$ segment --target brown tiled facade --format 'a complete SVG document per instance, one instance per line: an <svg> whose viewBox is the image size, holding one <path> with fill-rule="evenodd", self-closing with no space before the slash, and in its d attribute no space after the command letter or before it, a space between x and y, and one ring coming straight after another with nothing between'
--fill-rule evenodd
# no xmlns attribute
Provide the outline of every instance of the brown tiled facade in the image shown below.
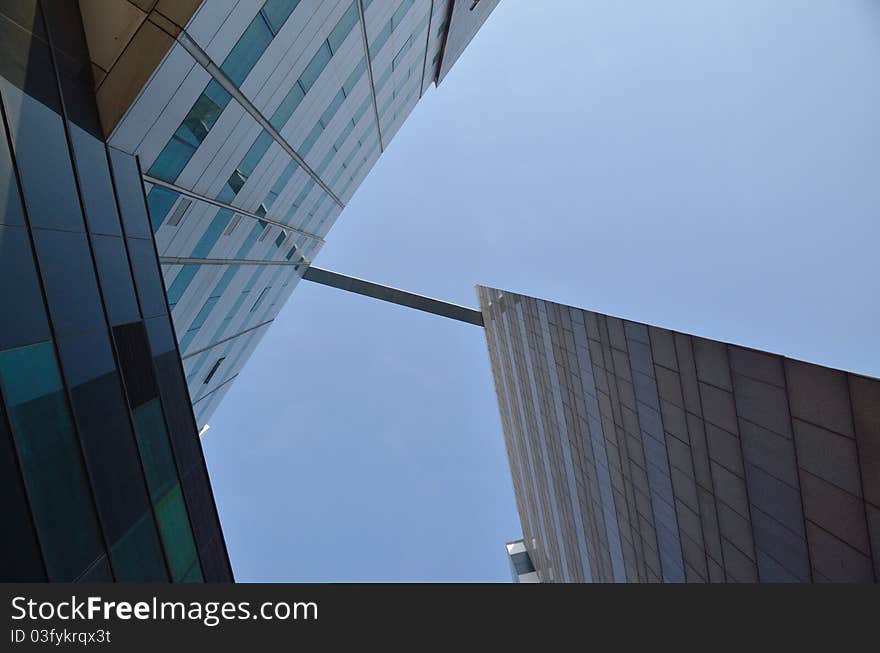
<svg viewBox="0 0 880 653"><path fill-rule="evenodd" d="M524 540L542 582L875 582L880 574L880 380L511 293L480 287L479 295Z"/></svg>

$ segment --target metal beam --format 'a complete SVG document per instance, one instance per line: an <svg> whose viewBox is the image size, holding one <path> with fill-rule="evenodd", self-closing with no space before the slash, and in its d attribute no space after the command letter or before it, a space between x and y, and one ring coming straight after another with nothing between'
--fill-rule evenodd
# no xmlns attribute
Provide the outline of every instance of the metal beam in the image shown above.
<svg viewBox="0 0 880 653"><path fill-rule="evenodd" d="M484 325L482 313L478 310L412 293L398 289L314 267L309 267L303 275L303 279L407 307L427 312L482 327Z"/></svg>
<svg viewBox="0 0 880 653"><path fill-rule="evenodd" d="M282 261L226 258L201 258L179 257L159 256L159 262L163 265L226 265L259 266L306 266L309 262L305 260L297 262L295 261Z"/></svg>

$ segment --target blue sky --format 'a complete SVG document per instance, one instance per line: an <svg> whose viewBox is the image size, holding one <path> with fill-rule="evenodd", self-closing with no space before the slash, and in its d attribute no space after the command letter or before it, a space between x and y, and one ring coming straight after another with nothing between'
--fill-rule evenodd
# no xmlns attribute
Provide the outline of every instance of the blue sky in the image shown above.
<svg viewBox="0 0 880 653"><path fill-rule="evenodd" d="M880 4L874 0L560 1L503 0L441 86L428 91L332 229L316 265L475 307L474 284L481 283L880 377L880 348L875 344L880 317L880 75ZM475 327L302 282L219 407L203 442L236 578L241 581L508 581L503 543L520 533L483 333Z"/></svg>

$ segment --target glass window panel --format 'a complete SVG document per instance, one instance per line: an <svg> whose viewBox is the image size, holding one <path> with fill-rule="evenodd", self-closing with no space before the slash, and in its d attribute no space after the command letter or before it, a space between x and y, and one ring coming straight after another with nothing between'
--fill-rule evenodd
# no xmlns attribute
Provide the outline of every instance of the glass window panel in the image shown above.
<svg viewBox="0 0 880 653"><path fill-rule="evenodd" d="M320 118L320 123L325 129L335 115L345 100L345 94L343 90L340 90L333 99Z"/></svg>
<svg viewBox="0 0 880 653"><path fill-rule="evenodd" d="M150 351L144 325L141 321L112 327L119 362L130 407L135 408L158 396L158 392L152 367Z"/></svg>
<svg viewBox="0 0 880 653"><path fill-rule="evenodd" d="M24 219L18 183L12 164L5 130L0 120L0 223L10 225L24 225Z"/></svg>
<svg viewBox="0 0 880 653"><path fill-rule="evenodd" d="M152 354L154 358L166 352L173 352L175 348L175 340L170 320L167 314L145 320L145 323Z"/></svg>
<svg viewBox="0 0 880 653"><path fill-rule="evenodd" d="M7 111L7 119L30 220L32 225L79 231L84 229L65 132L60 116L44 105L23 93L19 89L0 78L0 86Z"/></svg>
<svg viewBox="0 0 880 653"><path fill-rule="evenodd" d="M11 435L8 429L2 403L0 401L0 495L3 499L0 503L0 520L7 526L0 541L0 577L5 582L36 582L45 580L45 572L39 547L31 517L29 504L25 492Z"/></svg>
<svg viewBox="0 0 880 653"><path fill-rule="evenodd" d="M98 522L94 510L88 482L67 405L60 376L51 342L0 352L0 376L15 437L19 448L22 470L51 580L73 581L104 553Z"/></svg>
<svg viewBox="0 0 880 653"><path fill-rule="evenodd" d="M277 34L287 19L298 5L301 0L267 0L263 6L262 11L269 25L274 33Z"/></svg>
<svg viewBox="0 0 880 653"><path fill-rule="evenodd" d="M301 75L300 81L306 93L312 87L332 57L329 45L325 41L320 47Z"/></svg>
<svg viewBox="0 0 880 653"><path fill-rule="evenodd" d="M328 42L332 52L336 53L354 26L359 20L357 4L355 0L350 6L340 19L328 37Z"/></svg>
<svg viewBox="0 0 880 653"><path fill-rule="evenodd" d="M167 295L169 306L173 309L176 304L180 299L197 273L200 266L192 264L186 264L180 271L171 284L168 290Z"/></svg>
<svg viewBox="0 0 880 653"><path fill-rule="evenodd" d="M366 69L366 59L362 58L360 62L343 85L343 91L346 96L350 94L354 87L362 77Z"/></svg>
<svg viewBox="0 0 880 653"><path fill-rule="evenodd" d="M319 123L317 123L308 135L300 147L299 152L301 156L306 156L317 141L323 131L323 126Z"/></svg>
<svg viewBox="0 0 880 653"><path fill-rule="evenodd" d="M284 126L290 117L299 105L305 95L304 90L298 80L284 99L274 113L270 121L273 126L279 130Z"/></svg>
<svg viewBox="0 0 880 653"><path fill-rule="evenodd" d="M392 16L391 22L393 26L392 29L398 27L402 21L405 15L414 3L414 0L403 0Z"/></svg>
<svg viewBox="0 0 880 653"><path fill-rule="evenodd" d="M161 404L158 398L146 403L132 412L139 450L151 498L154 503L164 496L178 480L177 473L165 425Z"/></svg>
<svg viewBox="0 0 880 653"><path fill-rule="evenodd" d="M133 236L147 238L153 236L146 208L142 179L135 158L128 154L109 146L110 159L113 170L116 193L119 203L125 234L129 237Z"/></svg>
<svg viewBox="0 0 880 653"><path fill-rule="evenodd" d="M157 158L148 170L150 176L170 182L174 182L180 173L192 157L195 151L193 146L173 136L162 150Z"/></svg>
<svg viewBox="0 0 880 653"><path fill-rule="evenodd" d="M3 314L0 320L0 349L12 347L48 339L50 335L40 284L33 258L30 240L24 227L0 226L0 303L3 307Z"/></svg>
<svg viewBox="0 0 880 653"><path fill-rule="evenodd" d="M207 93L207 89L202 93L188 113L176 134L182 139L196 148L202 143L210 130L216 122L226 105L219 103ZM220 94L218 99L222 100L229 96L225 89L220 88L226 96ZM216 84L215 79L211 82Z"/></svg>
<svg viewBox="0 0 880 653"><path fill-rule="evenodd" d="M171 572L172 580L176 582L182 580L189 568L197 559L197 555L187 511L179 483L156 505L156 509L159 525L159 529Z"/></svg>
<svg viewBox="0 0 880 653"><path fill-rule="evenodd" d="M195 247L192 256L195 258L204 258L208 255L233 216L233 212L228 209L221 209L214 218L206 231Z"/></svg>
<svg viewBox="0 0 880 653"><path fill-rule="evenodd" d="M374 61L379 52L388 40L391 34L393 28L390 19L372 42L370 46L370 51L371 57Z"/></svg>
<svg viewBox="0 0 880 653"><path fill-rule="evenodd" d="M176 192L158 186L154 186L147 195L147 203L151 226L154 232L158 230L171 208L179 196ZM169 224L175 224L172 219Z"/></svg>
<svg viewBox="0 0 880 653"><path fill-rule="evenodd" d="M260 134L250 148L240 164L239 169L245 177L249 177L253 172L255 168L273 142L272 136L264 130Z"/></svg>
<svg viewBox="0 0 880 653"><path fill-rule="evenodd" d="M212 79L207 85L204 92L204 95L211 99L216 106L224 108L228 105L231 100L231 95L217 81ZM213 125L216 120L209 121L209 130Z"/></svg>
<svg viewBox="0 0 880 653"><path fill-rule="evenodd" d="M155 357L155 362L166 420L180 475L201 465L203 458L193 418L193 412L179 359L176 352L170 352Z"/></svg>
<svg viewBox="0 0 880 653"><path fill-rule="evenodd" d="M49 309L56 332L65 333L95 329L104 324L104 316L87 237L85 233L77 233L40 229L33 229L33 236L48 301Z"/></svg>
<svg viewBox="0 0 880 653"><path fill-rule="evenodd" d="M144 317L150 317L166 313L166 307L163 282L159 270L159 264L155 253L153 241L139 238L128 238L127 242L138 295L142 312Z"/></svg>
<svg viewBox="0 0 880 653"><path fill-rule="evenodd" d="M273 37L271 32L262 15L258 13L251 22L220 67L236 85L240 86L269 44Z"/></svg>
<svg viewBox="0 0 880 653"><path fill-rule="evenodd" d="M168 576L156 527L152 512L146 511L124 536L111 545L111 557L118 582L167 582Z"/></svg>
<svg viewBox="0 0 880 653"><path fill-rule="evenodd" d="M113 325L136 321L140 316L124 241L120 238L111 236L93 235L91 239L93 252L103 293L109 321Z"/></svg>
<svg viewBox="0 0 880 653"><path fill-rule="evenodd" d="M73 412L89 471L95 499L107 539L110 543L122 536L149 506L137 451L129 420L128 410L107 334L101 330L58 339L58 345L62 367L70 389Z"/></svg>
<svg viewBox="0 0 880 653"><path fill-rule="evenodd" d="M105 147L102 142L76 125L69 122L69 130L79 177L83 203L89 230L94 233L121 235L121 231Z"/></svg>

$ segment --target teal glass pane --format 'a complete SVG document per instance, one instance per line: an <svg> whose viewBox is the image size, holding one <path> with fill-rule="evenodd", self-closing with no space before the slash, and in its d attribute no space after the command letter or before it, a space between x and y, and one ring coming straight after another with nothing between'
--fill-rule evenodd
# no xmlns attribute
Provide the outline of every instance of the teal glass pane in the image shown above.
<svg viewBox="0 0 880 653"><path fill-rule="evenodd" d="M375 88L377 95L379 92L389 80L393 69L389 66L385 70L376 82Z"/></svg>
<svg viewBox="0 0 880 653"><path fill-rule="evenodd" d="M299 80L305 92L308 92L325 68L332 57L331 51L327 42L325 41L304 70Z"/></svg>
<svg viewBox="0 0 880 653"><path fill-rule="evenodd" d="M323 131L322 125L318 122L313 128L299 148L299 152L301 156L306 156L320 136Z"/></svg>
<svg viewBox="0 0 880 653"><path fill-rule="evenodd" d="M236 255L236 258L243 258L258 239L263 229L260 225L255 225L240 248Z"/></svg>
<svg viewBox="0 0 880 653"><path fill-rule="evenodd" d="M147 195L147 204L151 225L154 232L158 230L174 203L179 196L176 192L158 186L154 186Z"/></svg>
<svg viewBox="0 0 880 653"><path fill-rule="evenodd" d="M269 122L278 130L282 128L299 105L305 95L305 91L298 80L276 110Z"/></svg>
<svg viewBox="0 0 880 653"><path fill-rule="evenodd" d="M331 102L320 118L320 123L325 129L327 126L338 111L345 99L345 93L341 88L340 91L336 94Z"/></svg>
<svg viewBox="0 0 880 653"><path fill-rule="evenodd" d="M178 480L177 473L160 403L158 398L150 401L132 411L137 441L151 499L154 503L166 494Z"/></svg>
<svg viewBox="0 0 880 653"><path fill-rule="evenodd" d="M233 215L232 211L228 209L220 209L214 218L206 231L200 239L193 251L192 257L197 258L205 258L208 254L227 226Z"/></svg>
<svg viewBox="0 0 880 653"><path fill-rule="evenodd" d="M168 578L160 542L152 512L147 511L116 543L111 545L111 559L117 580L121 582L167 582Z"/></svg>
<svg viewBox="0 0 880 653"><path fill-rule="evenodd" d="M413 6L415 0L404 0L398 7L392 17L391 21L393 29L399 26L408 10Z"/></svg>
<svg viewBox="0 0 880 653"><path fill-rule="evenodd" d="M176 137L172 137L163 149L148 171L148 175L173 183L196 151L194 146Z"/></svg>
<svg viewBox="0 0 880 653"><path fill-rule="evenodd" d="M236 85L240 86L274 37L262 15L258 13L251 22L220 67Z"/></svg>
<svg viewBox="0 0 880 653"><path fill-rule="evenodd" d="M257 165L273 142L272 136L264 130L260 134L254 143L249 149L238 168L243 173L245 177L249 177Z"/></svg>
<svg viewBox="0 0 880 653"><path fill-rule="evenodd" d="M209 131L219 117L224 107L217 104L210 96L203 92L188 113L175 135L196 147L201 144Z"/></svg>
<svg viewBox="0 0 880 653"><path fill-rule="evenodd" d="M351 134L355 127L355 122L349 121L337 139L334 145L334 149L338 151L340 150L348 137Z"/></svg>
<svg viewBox="0 0 880 653"><path fill-rule="evenodd" d="M370 51L371 57L374 61L377 55L377 54L382 48L388 40L391 34L393 28L392 26L392 22L389 20L370 45Z"/></svg>
<svg viewBox="0 0 880 653"><path fill-rule="evenodd" d="M197 559L197 555L187 511L183 499L179 483L156 505L160 534L170 569L173 581L178 582L182 580L192 565Z"/></svg>
<svg viewBox="0 0 880 653"><path fill-rule="evenodd" d="M358 65L349 76L343 86L343 91L346 96L350 94L354 87L361 78L366 70L366 59L363 57Z"/></svg>
<svg viewBox="0 0 880 653"><path fill-rule="evenodd" d="M277 34L287 19L298 5L301 0L268 0L263 4L262 12L274 34Z"/></svg>
<svg viewBox="0 0 880 653"><path fill-rule="evenodd" d="M222 109L226 107L231 100L231 95L217 81L212 79L208 84L202 94L211 99L214 104ZM216 119L209 121L209 130L216 121Z"/></svg>
<svg viewBox="0 0 880 653"><path fill-rule="evenodd" d="M359 21L357 2L353 2L340 19L328 37L328 42L332 53L337 52L339 48L353 28Z"/></svg>
<svg viewBox="0 0 880 653"><path fill-rule="evenodd" d="M50 579L56 581L73 581L105 553L88 481L66 399L52 344L47 342L0 352L0 379L5 395L9 418L20 453L21 467Z"/></svg>
<svg viewBox="0 0 880 653"><path fill-rule="evenodd" d="M191 264L189 265L184 265L182 269L172 283L167 293L168 302L172 309L180 299L196 274L200 266Z"/></svg>

